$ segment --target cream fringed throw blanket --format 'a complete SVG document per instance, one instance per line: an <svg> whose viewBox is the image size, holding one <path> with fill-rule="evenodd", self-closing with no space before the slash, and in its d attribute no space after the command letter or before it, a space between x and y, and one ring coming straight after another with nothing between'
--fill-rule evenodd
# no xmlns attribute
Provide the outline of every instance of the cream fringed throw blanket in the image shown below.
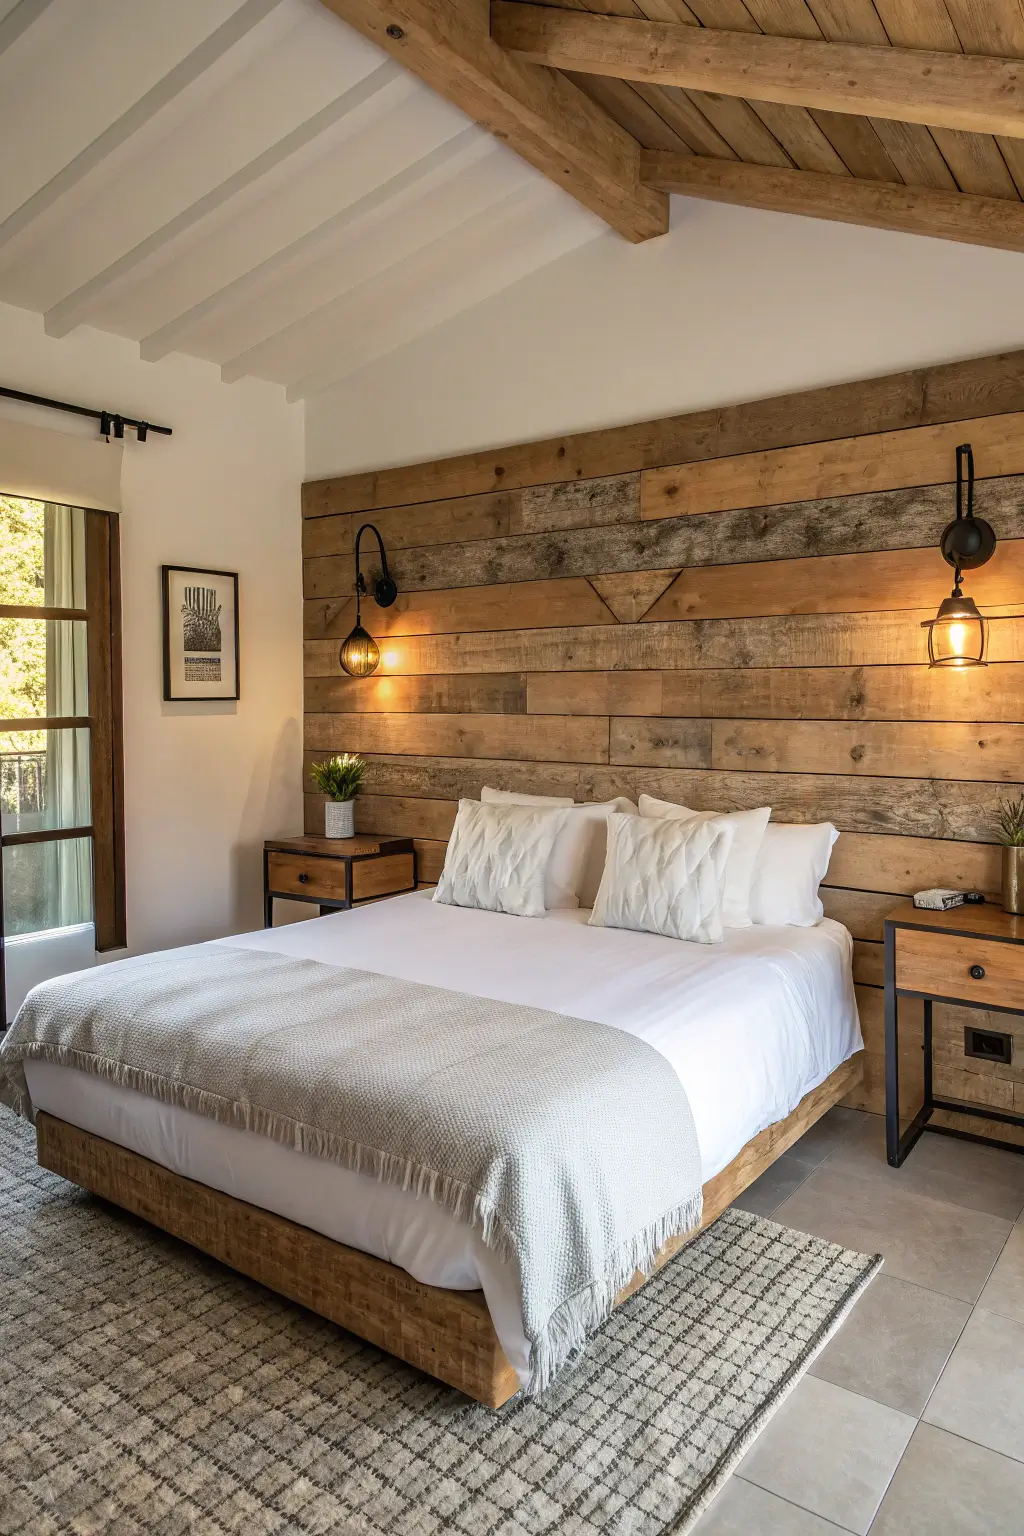
<svg viewBox="0 0 1024 1536"><path fill-rule="evenodd" d="M648 1044L612 1027L357 970L224 945L201 945L120 962L42 984L30 994L0 1049L0 1098L30 1119L33 1113L22 1063L32 1057L72 1066L229 1125L246 1129L428 1198L481 1231L484 1243L519 1266L524 1334L531 1345L531 1391L540 1391L610 1312L616 1294L637 1269L649 1269L659 1246L701 1220L701 1164L691 1112L683 1087L667 1061Z"/></svg>

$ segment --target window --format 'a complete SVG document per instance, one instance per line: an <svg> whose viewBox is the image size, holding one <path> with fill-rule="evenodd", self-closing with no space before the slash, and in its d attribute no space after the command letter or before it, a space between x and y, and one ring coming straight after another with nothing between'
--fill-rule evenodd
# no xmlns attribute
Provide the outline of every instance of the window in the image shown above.
<svg viewBox="0 0 1024 1536"><path fill-rule="evenodd" d="M0 939L57 933L82 924L93 924L97 951L125 945L119 602L118 517L114 514L0 494L0 868Z"/></svg>

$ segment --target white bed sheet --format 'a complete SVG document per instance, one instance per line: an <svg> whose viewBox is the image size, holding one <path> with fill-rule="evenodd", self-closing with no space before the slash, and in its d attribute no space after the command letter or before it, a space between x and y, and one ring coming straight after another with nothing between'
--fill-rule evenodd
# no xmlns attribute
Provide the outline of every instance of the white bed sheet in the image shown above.
<svg viewBox="0 0 1024 1536"><path fill-rule="evenodd" d="M661 1052L677 1071L693 1110L705 1181L726 1166L750 1138L792 1111L801 1098L862 1046L851 973L852 940L846 929L829 919L810 929L757 927L727 931L723 944L707 946L623 930L589 928L587 910L551 912L543 921L436 904L424 890L343 914L218 941L377 972L497 1000L527 1004L625 1029ZM35 1061L25 1066L35 1105L172 1169L401 1266L422 1282L454 1289L483 1289L504 1351L522 1376L529 1368L514 1275L483 1246L478 1233L430 1203L245 1131L227 1127L71 1069Z"/></svg>

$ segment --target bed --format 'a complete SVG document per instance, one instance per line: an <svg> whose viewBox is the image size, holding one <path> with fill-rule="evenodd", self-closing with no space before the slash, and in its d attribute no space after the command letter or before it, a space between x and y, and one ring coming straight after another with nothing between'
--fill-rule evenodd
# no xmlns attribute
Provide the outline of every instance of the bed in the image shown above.
<svg viewBox="0 0 1024 1536"><path fill-rule="evenodd" d="M229 948L268 951L438 987L484 999L537 1006L622 1030L645 1040L671 1064L690 1100L700 1152L705 1225L860 1078L862 1046L851 973L852 942L845 928L827 919L814 928L759 927L728 931L724 942L710 947L642 933L588 927L586 909L551 912L544 921L436 904L422 891L342 914L217 942ZM519 1391L530 1367L513 1274L475 1228L402 1189L69 1067L33 1059L24 1070L36 1110L40 1163L133 1211L495 1408ZM666 1243L661 1263L680 1247L682 1238ZM638 1273L623 1295L644 1281Z"/></svg>

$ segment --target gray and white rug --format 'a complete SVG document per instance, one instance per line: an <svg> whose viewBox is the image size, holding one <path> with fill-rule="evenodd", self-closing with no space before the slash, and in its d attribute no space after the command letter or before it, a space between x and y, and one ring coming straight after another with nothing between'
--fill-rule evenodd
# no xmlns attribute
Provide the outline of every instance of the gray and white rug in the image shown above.
<svg viewBox="0 0 1024 1536"><path fill-rule="evenodd" d="M647 1536L686 1532L873 1275L880 1262L736 1210L728 1212L615 1314L580 1360L542 1398L491 1412L36 1166L32 1130L0 1109L0 1532L5 1536L135 1536L221 1536L225 1533L344 1536Z"/></svg>

